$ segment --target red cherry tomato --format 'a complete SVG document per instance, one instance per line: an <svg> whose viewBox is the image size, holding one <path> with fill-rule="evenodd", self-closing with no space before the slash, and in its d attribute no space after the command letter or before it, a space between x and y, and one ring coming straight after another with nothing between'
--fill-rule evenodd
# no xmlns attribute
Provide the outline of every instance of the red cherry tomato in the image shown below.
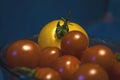
<svg viewBox="0 0 120 80"><path fill-rule="evenodd" d="M118 63L115 63L111 69L112 71L110 77L111 79L109 80L120 80L120 62L116 62Z"/></svg>
<svg viewBox="0 0 120 80"><path fill-rule="evenodd" d="M73 55L78 56L76 55L81 55L81 52L85 50L88 46L89 42L88 39L82 32L78 31L71 31L67 33L66 34L62 39L61 44L61 50L63 54Z"/></svg>
<svg viewBox="0 0 120 80"><path fill-rule="evenodd" d="M55 47L45 47L47 48L43 48L41 52L41 54L39 60L39 66L42 67L49 67L53 61L54 61L59 57L61 53L59 48Z"/></svg>
<svg viewBox="0 0 120 80"><path fill-rule="evenodd" d="M85 51L87 52L84 52L84 53L81 60L82 61L85 63L94 63L98 64L104 68L105 70L109 72L111 69L111 68L115 62L115 58L113 52L110 50L111 49L104 45L95 45L93 46L92 46Z"/></svg>
<svg viewBox="0 0 120 80"><path fill-rule="evenodd" d="M62 80L58 72L54 70L51 68L37 68L36 71L35 76L36 80Z"/></svg>
<svg viewBox="0 0 120 80"><path fill-rule="evenodd" d="M12 68L17 67L26 67L33 68L37 67L39 59L40 53L41 53L41 49L40 49L39 45L34 42L30 40L20 40L16 41L9 46L6 52L6 58L5 56L7 64Z"/></svg>
<svg viewBox="0 0 120 80"><path fill-rule="evenodd" d="M77 71L73 74L71 79L69 80L109 80L107 73L103 70L105 69L102 69L99 65L87 63L86 64L82 64Z"/></svg>
<svg viewBox="0 0 120 80"><path fill-rule="evenodd" d="M80 62L76 57L70 55L66 55L58 58L57 59L54 63L53 61L53 64L51 65L52 67L52 68L59 72L61 77L62 77L62 80L69 80L71 75L73 75L74 72L79 68Z"/></svg>

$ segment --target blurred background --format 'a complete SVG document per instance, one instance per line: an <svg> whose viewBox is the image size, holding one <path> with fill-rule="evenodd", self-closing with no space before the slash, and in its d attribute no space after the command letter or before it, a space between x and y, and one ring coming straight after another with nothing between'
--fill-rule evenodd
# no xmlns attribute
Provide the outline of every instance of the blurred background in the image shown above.
<svg viewBox="0 0 120 80"><path fill-rule="evenodd" d="M33 35L38 34L41 28L47 23L51 21L56 19L60 19L62 17L66 17L66 16L68 13L68 11L71 11L70 21L76 22L85 28L89 36L89 37L93 38L108 39L119 42L120 40L120 0L0 0L0 46L6 43L19 39L32 36ZM3 80L2 73L0 70L0 80Z"/></svg>
<svg viewBox="0 0 120 80"><path fill-rule="evenodd" d="M62 17L66 17L66 16L68 13L68 11L71 11L71 14L70 21L73 21L79 24L85 28L88 33L90 37L95 37L104 38L116 40L120 40L119 34L120 34L119 30L120 30L119 25L120 27L120 0L64 0L40 0L0 0L0 44L2 44L4 42L10 42L14 40L22 38L31 36L39 33L40 29L47 23L50 21L57 19L59 19Z"/></svg>

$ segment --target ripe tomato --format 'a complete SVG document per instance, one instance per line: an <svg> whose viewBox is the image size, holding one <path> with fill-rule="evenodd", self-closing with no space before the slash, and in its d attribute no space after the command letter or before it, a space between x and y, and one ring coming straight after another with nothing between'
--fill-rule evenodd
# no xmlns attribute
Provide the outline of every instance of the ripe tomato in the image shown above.
<svg viewBox="0 0 120 80"><path fill-rule="evenodd" d="M73 75L74 72L78 69L81 62L75 57L70 55L64 55L66 56L62 56L56 59L51 66L52 66L52 68L59 72L61 77L62 77L62 80L69 80L71 75Z"/></svg>
<svg viewBox="0 0 120 80"><path fill-rule="evenodd" d="M20 40L16 41L9 46L6 52L6 57L5 55L6 61L9 67L10 66L11 68L20 67L24 67L33 68L37 67L39 59L39 58L41 51L40 46L34 42L30 40Z"/></svg>
<svg viewBox="0 0 120 80"><path fill-rule="evenodd" d="M83 54L81 52L87 49L88 48L89 40L87 38L82 32L78 31L71 31L67 33L66 33L64 37L62 38L61 43L61 50L63 54L74 55L75 56L79 56L77 55L81 56Z"/></svg>
<svg viewBox="0 0 120 80"><path fill-rule="evenodd" d="M118 63L115 63L111 69L112 71L110 77L111 79L109 80L120 80L120 62L116 62Z"/></svg>
<svg viewBox="0 0 120 80"><path fill-rule="evenodd" d="M92 46L85 51L87 52L84 52L84 53L81 60L82 61L86 63L94 63L98 64L103 67L103 68L109 72L111 69L111 68L116 61L113 53L111 50L111 49L104 45L95 45L93 46Z"/></svg>
<svg viewBox="0 0 120 80"><path fill-rule="evenodd" d="M102 69L99 65L88 63L84 64L82 64L77 71L73 74L71 79L69 80L109 80L107 73L105 72L103 68Z"/></svg>
<svg viewBox="0 0 120 80"><path fill-rule="evenodd" d="M43 48L41 52L41 54L39 60L39 66L42 67L49 67L53 61L54 61L59 57L61 53L59 48L57 47L45 47L47 48Z"/></svg>
<svg viewBox="0 0 120 80"><path fill-rule="evenodd" d="M56 29L59 21L59 26L63 25L64 24L66 23L62 20L54 20L50 22L43 27L39 34L38 38L38 42L39 44L42 48L47 47L53 46L61 48L60 47L61 39L58 39L56 36ZM79 24L72 22L67 22L67 26L69 29L69 31L75 30L80 31L86 35L88 37L87 33L86 32ZM58 30L57 32L59 32Z"/></svg>
<svg viewBox="0 0 120 80"><path fill-rule="evenodd" d="M54 70L51 68L37 68L36 71L35 76L36 80L62 80L58 72Z"/></svg>

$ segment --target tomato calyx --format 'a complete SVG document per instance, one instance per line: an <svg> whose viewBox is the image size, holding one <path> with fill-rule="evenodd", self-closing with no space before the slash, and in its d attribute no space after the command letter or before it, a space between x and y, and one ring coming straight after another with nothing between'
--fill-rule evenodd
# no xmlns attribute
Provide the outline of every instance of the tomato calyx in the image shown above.
<svg viewBox="0 0 120 80"><path fill-rule="evenodd" d="M35 73L36 73L36 69L32 69L25 67L17 67L13 69L13 70L21 75L21 74L24 75L28 76L29 77L34 77Z"/></svg>
<svg viewBox="0 0 120 80"><path fill-rule="evenodd" d="M120 63L120 54L118 53L117 52L116 57L117 61L119 61Z"/></svg>
<svg viewBox="0 0 120 80"><path fill-rule="evenodd" d="M68 24L69 20L70 13L69 12L66 18L67 19L61 18L63 20L64 24L62 25L61 26L59 21L58 20L56 31L56 35L58 39L60 39L68 32L69 32Z"/></svg>

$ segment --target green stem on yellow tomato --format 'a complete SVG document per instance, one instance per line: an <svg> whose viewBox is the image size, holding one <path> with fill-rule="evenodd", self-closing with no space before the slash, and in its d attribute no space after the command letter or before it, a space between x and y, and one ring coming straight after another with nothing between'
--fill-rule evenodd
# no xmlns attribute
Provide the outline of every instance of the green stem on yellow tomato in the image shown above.
<svg viewBox="0 0 120 80"><path fill-rule="evenodd" d="M69 32L68 24L70 15L70 12L69 12L66 18L67 19L61 18L63 20L64 24L62 25L61 26L59 21L57 24L56 33L58 39L60 39L68 32Z"/></svg>

